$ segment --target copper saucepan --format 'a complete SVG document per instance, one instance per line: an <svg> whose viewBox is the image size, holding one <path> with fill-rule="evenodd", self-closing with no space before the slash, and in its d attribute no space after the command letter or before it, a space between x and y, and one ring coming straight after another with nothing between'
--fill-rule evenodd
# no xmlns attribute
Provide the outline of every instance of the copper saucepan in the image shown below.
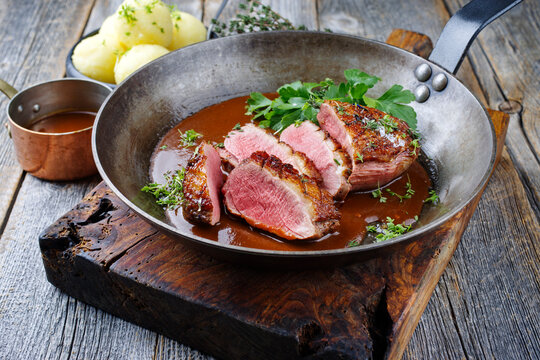
<svg viewBox="0 0 540 360"><path fill-rule="evenodd" d="M91 150L91 138L92 126L74 131L59 133L48 133L33 131L28 128L33 124L46 116L65 111L86 111L97 112L105 99L112 92L109 88L94 81L75 79L62 79L49 81L38 84L19 92L0 78L0 90L11 99L7 108L7 114L10 131L18 161L24 170L39 178L49 180L72 180L89 176L97 173Z"/></svg>
<svg viewBox="0 0 540 360"><path fill-rule="evenodd" d="M338 265L395 251L396 246L412 239L428 239L443 231L452 231L452 223L479 196L493 168L496 149L496 140L491 122L483 107L470 91L454 76L471 42L484 26L521 1L474 0L454 15L445 28L429 60L383 43L354 36L315 32L292 31L243 34L204 42L170 53L146 66L119 85L98 113L92 141L96 163L104 180L119 197L142 218L185 244L220 258L247 264L271 266L275 268ZM438 165L438 176L434 181L441 200L440 206L424 208L420 226L409 233L384 242L343 249L299 252L273 251L241 247L219 243L181 231L168 223L151 195L141 193L140 188L149 181L150 157L161 136L184 118L210 105L255 91L272 92L282 85L296 80L317 81L328 77L343 81L343 69L358 68L382 78L379 91L396 83L414 91L418 101L412 104L418 115L418 129L423 136L422 145L424 152Z"/></svg>

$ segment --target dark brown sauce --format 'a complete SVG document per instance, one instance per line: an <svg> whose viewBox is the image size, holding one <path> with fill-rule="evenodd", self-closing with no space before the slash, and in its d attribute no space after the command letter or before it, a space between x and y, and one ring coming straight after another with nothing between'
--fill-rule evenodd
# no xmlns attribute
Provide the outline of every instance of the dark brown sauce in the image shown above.
<svg viewBox="0 0 540 360"><path fill-rule="evenodd" d="M45 133L65 133L85 129L91 127L93 124L96 116L96 112L84 111L65 111L49 115L48 115L40 119L31 125L28 129L33 131Z"/></svg>
<svg viewBox="0 0 540 360"><path fill-rule="evenodd" d="M237 245L245 247L273 250L300 251L308 251L345 248L351 240L363 241L366 231L366 225L376 221L383 221L388 217L395 219L395 223L414 222L414 217L419 215L431 184L428 174L417 161L401 176L386 187L401 195L406 193L406 183L410 181L415 192L411 199L402 201L383 190L383 194L387 199L386 203L380 203L379 199L372 198L371 192L349 194L345 201L339 205L342 215L339 231L313 241L298 240L294 241L286 241L252 227L242 220L228 215L223 210L220 222L214 227L189 224L184 219L179 208L176 213L168 210L169 219L175 227L199 236L226 244ZM153 154L150 174L153 181L163 183L164 179L163 174L169 171L176 171L181 166L185 167L195 147L187 148L178 147L181 132L192 129L204 135L203 139L209 142L222 143L226 134L238 123L243 124L250 122L250 117L244 115L247 97L238 97L206 108L182 121L164 136Z"/></svg>

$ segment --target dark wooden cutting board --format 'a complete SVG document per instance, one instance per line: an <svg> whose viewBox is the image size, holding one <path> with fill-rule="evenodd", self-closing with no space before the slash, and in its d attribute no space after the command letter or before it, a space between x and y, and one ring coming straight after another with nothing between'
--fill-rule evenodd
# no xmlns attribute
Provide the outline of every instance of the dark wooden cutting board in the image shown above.
<svg viewBox="0 0 540 360"><path fill-rule="evenodd" d="M159 232L142 220L125 205L102 183L86 196L79 204L44 231L39 240L48 280L67 294L122 318L163 334L211 355L224 359L361 358L400 358L436 285L477 205L481 193L436 236L403 244L391 257L378 258L341 268L288 272L253 269L218 261L188 248ZM425 36L396 29L387 42L427 56L431 50L431 42ZM490 111L498 137L498 159L501 153L509 117L503 113Z"/></svg>

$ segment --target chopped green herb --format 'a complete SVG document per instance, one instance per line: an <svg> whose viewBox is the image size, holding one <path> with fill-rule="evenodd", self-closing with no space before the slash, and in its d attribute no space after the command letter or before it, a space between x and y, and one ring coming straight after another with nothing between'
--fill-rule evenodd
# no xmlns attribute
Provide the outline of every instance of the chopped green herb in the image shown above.
<svg viewBox="0 0 540 360"><path fill-rule="evenodd" d="M424 200L424 203L426 203L430 202L434 204L437 204L439 201L440 200L439 197L435 191L436 190L430 190L429 193L430 196Z"/></svg>
<svg viewBox="0 0 540 360"><path fill-rule="evenodd" d="M126 32L125 34L126 36L130 36L131 34L131 32Z"/></svg>
<svg viewBox="0 0 540 360"><path fill-rule="evenodd" d="M214 147L220 148L224 148L224 143L218 143L214 145L216 146Z"/></svg>
<svg viewBox="0 0 540 360"><path fill-rule="evenodd" d="M168 146L166 145L164 145L159 148L162 150L164 150L168 148Z"/></svg>
<svg viewBox="0 0 540 360"><path fill-rule="evenodd" d="M365 123L364 128L372 130L376 130L378 129L380 125L379 124L376 120L370 120Z"/></svg>
<svg viewBox="0 0 540 360"><path fill-rule="evenodd" d="M156 197L156 203L165 207L170 210L174 210L181 206L184 200L183 186L183 182L185 175L185 169L181 168L176 173L172 174L168 172L164 174L166 183L164 184L150 183L143 187L141 191L150 193Z"/></svg>
<svg viewBox="0 0 540 360"><path fill-rule="evenodd" d="M373 198L379 198L379 202L381 203L385 203L387 199L386 197L382 196L382 191L379 187L377 190L372 191L372 194Z"/></svg>
<svg viewBox="0 0 540 360"><path fill-rule="evenodd" d="M359 240L354 239L354 240L349 241L349 242L346 247L350 248L351 247L356 247L360 245L361 244Z"/></svg>
<svg viewBox="0 0 540 360"><path fill-rule="evenodd" d="M124 18L127 24L133 25L137 20L134 15L135 13L135 8L129 5L125 4L123 4L120 9L118 13L120 17Z"/></svg>
<svg viewBox="0 0 540 360"><path fill-rule="evenodd" d="M160 32L163 33L164 33L164 28L162 27L160 27Z"/></svg>
<svg viewBox="0 0 540 360"><path fill-rule="evenodd" d="M185 131L182 135L182 133L179 129L180 137L180 141L182 146L185 147L190 147L195 145L196 140L202 137L203 135L199 133L198 133L192 129Z"/></svg>
<svg viewBox="0 0 540 360"><path fill-rule="evenodd" d="M362 163L364 162L363 155L358 152L356 152L356 159Z"/></svg>
<svg viewBox="0 0 540 360"><path fill-rule="evenodd" d="M341 164L339 160L334 158L334 161L339 167Z"/></svg>
<svg viewBox="0 0 540 360"><path fill-rule="evenodd" d="M241 126L240 123L237 123L233 128L233 130L241 130Z"/></svg>
<svg viewBox="0 0 540 360"><path fill-rule="evenodd" d="M403 234L411 230L412 225L394 224L395 220L390 217L386 217L386 222L381 225L375 226L371 225L366 227L368 232L377 233L376 238L376 242L379 242L391 239Z"/></svg>

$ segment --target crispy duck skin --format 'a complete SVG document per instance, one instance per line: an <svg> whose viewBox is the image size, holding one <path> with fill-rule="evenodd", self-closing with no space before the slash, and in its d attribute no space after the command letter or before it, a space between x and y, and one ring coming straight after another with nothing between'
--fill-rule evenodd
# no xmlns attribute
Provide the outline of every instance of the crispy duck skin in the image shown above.
<svg viewBox="0 0 540 360"><path fill-rule="evenodd" d="M203 142L197 149L189 161L187 166L183 183L184 196L183 211L184 218L190 222L214 225L219 222L220 214L219 192L223 183L219 156L213 146Z"/></svg>
<svg viewBox="0 0 540 360"><path fill-rule="evenodd" d="M230 174L222 190L225 204L230 213L242 217L252 226L272 233L289 240L318 238L328 233L336 230L339 225L340 213L336 207L330 194L319 186L313 179L302 175L289 164L285 164L278 158L263 152L255 152L235 168Z"/></svg>
<svg viewBox="0 0 540 360"><path fill-rule="evenodd" d="M419 150L415 144L408 125L404 121L373 108L342 102L327 100L322 104L317 118L322 128L326 130L347 152L353 161L353 169L349 180L353 190L367 190L382 186L399 176L411 165L418 156Z"/></svg>

